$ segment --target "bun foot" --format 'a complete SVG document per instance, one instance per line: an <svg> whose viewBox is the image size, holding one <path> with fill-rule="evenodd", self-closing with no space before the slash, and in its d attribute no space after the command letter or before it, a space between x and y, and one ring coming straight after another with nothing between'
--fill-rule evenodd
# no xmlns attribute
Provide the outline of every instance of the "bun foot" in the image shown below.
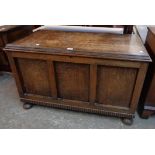
<svg viewBox="0 0 155 155"><path fill-rule="evenodd" d="M149 116L147 115L142 114L141 113L140 118L145 119L149 119Z"/></svg>
<svg viewBox="0 0 155 155"><path fill-rule="evenodd" d="M24 103L23 106L24 109L30 109L34 106L30 103Z"/></svg>
<svg viewBox="0 0 155 155"><path fill-rule="evenodd" d="M126 125L132 125L133 123L133 118L122 118L122 122Z"/></svg>
<svg viewBox="0 0 155 155"><path fill-rule="evenodd" d="M150 110L144 110L140 113L139 114L142 119L147 119L154 114L155 114L155 112Z"/></svg>

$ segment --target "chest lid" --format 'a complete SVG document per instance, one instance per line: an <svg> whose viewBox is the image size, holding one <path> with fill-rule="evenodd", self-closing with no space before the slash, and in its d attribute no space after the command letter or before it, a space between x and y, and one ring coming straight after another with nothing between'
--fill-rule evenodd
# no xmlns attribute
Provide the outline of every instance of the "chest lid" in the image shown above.
<svg viewBox="0 0 155 155"><path fill-rule="evenodd" d="M133 34L131 35L106 34L100 33L77 32L54 31L50 30L49 30L39 30L28 36L24 38L10 44L6 45L5 50L10 51L33 52L48 54L69 55L79 56L92 57L102 58L119 59L127 60L146 61L151 61L150 57L149 56L138 35Z"/></svg>

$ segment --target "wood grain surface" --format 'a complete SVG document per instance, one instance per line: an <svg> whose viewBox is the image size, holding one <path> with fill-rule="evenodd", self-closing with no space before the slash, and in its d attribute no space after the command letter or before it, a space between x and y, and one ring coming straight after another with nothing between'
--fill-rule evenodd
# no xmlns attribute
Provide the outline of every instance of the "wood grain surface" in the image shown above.
<svg viewBox="0 0 155 155"><path fill-rule="evenodd" d="M45 53L61 54L90 56L97 57L106 57L124 59L130 59L142 61L146 61L150 60L150 58L147 52L140 39L137 35L121 35L93 33L77 32L52 31L48 30L41 30L29 35L29 36L17 41L12 44L8 44L6 47L7 50L11 49L20 50L34 51L38 52L41 51ZM72 49L73 50L68 50L68 49Z"/></svg>

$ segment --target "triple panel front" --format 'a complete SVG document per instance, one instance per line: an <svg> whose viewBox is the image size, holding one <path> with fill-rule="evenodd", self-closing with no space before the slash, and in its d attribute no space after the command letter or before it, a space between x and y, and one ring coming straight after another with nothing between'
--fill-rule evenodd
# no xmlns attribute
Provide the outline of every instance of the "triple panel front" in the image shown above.
<svg viewBox="0 0 155 155"><path fill-rule="evenodd" d="M141 85L141 80L143 81L147 67L147 63L142 62L130 61L118 60L94 58L82 57L50 55L46 54L38 54L32 52L28 54L25 52L8 52L9 57L12 68L20 95L22 101L27 102L34 104L46 105L54 107L62 108L81 111L96 113L114 116L132 118L134 114L137 104L139 97L142 84Z"/></svg>

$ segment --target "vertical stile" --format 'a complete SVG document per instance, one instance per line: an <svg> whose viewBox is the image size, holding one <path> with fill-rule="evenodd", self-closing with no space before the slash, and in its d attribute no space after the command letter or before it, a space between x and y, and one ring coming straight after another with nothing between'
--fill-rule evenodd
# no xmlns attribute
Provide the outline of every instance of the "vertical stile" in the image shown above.
<svg viewBox="0 0 155 155"><path fill-rule="evenodd" d="M56 83L55 72L54 65L53 61L49 61L51 62L47 61L48 65L48 70L49 74L48 72L49 76L49 80L51 91L51 96L55 98L57 98L57 90Z"/></svg>
<svg viewBox="0 0 155 155"><path fill-rule="evenodd" d="M90 103L94 103L96 99L96 91L97 87L96 89L97 85L97 65L95 64L91 64L90 67L90 92L89 99Z"/></svg>

